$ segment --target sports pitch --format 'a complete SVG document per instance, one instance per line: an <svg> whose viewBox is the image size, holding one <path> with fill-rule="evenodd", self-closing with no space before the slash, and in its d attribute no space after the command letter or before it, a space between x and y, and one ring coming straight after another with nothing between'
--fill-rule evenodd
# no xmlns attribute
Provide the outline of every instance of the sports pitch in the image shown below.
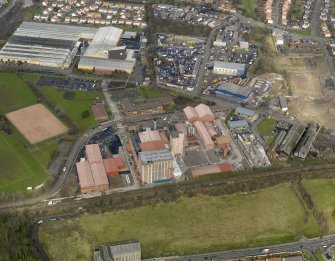
<svg viewBox="0 0 335 261"><path fill-rule="evenodd" d="M4 132L0 132L0 192L13 192L19 190L26 190L27 187L33 187L37 186L42 183L47 177L46 172L43 167L39 162L37 158L32 155L27 147L23 145L19 138L15 135L11 134L12 135L5 134Z"/></svg>
<svg viewBox="0 0 335 261"><path fill-rule="evenodd" d="M12 192L20 190L26 190L27 187L33 187L37 186L47 179L47 174L46 169L50 160L50 156L58 149L57 141L50 141L36 145L31 145L13 126L8 126L13 131L10 135L0 130L0 192ZM37 99L33 92L17 74L9 73L0 73L0 115L3 116L8 113L37 103Z"/></svg>
<svg viewBox="0 0 335 261"><path fill-rule="evenodd" d="M31 106L23 108L19 110L6 114L6 116L9 120L21 133L31 144L35 144L49 139L60 135L66 133L68 129L42 104L36 104Z"/></svg>

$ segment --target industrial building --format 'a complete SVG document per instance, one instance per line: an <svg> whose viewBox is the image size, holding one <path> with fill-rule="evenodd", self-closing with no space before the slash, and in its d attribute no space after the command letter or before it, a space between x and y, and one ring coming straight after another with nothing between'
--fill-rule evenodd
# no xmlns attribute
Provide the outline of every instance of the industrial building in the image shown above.
<svg viewBox="0 0 335 261"><path fill-rule="evenodd" d="M184 153L184 147L185 135L184 131L177 130L176 126L172 125L174 126L170 126L169 130L170 136L170 145L171 153L174 155L183 155Z"/></svg>
<svg viewBox="0 0 335 261"><path fill-rule="evenodd" d="M114 27L107 27L95 28L54 24L27 22L23 22L14 33L13 36L0 51L0 61L18 61L36 65L66 69L71 65L74 58L82 46L82 40L90 42L79 62L77 69L95 72L102 74L109 74L117 70L131 73L135 64L134 51L132 50L126 51L122 59L109 59L110 52L117 46L122 34L122 30Z"/></svg>
<svg viewBox="0 0 335 261"><path fill-rule="evenodd" d="M199 120L199 116L195 109L193 107L189 106L188 106L183 109L183 111L184 115L188 122L192 123Z"/></svg>
<svg viewBox="0 0 335 261"><path fill-rule="evenodd" d="M237 109L236 107L235 114L236 114L243 117L250 118L252 117L257 113L253 110L247 109L242 107L238 107Z"/></svg>
<svg viewBox="0 0 335 261"><path fill-rule="evenodd" d="M101 103L91 104L91 109L93 113L95 120L100 121L107 121L108 119L108 115L104 104Z"/></svg>
<svg viewBox="0 0 335 261"><path fill-rule="evenodd" d="M223 173L231 172L232 170L230 165L228 164L211 164L213 165L208 165L193 167L189 169L188 174L188 178L192 179L200 177L206 175L218 173L224 172Z"/></svg>
<svg viewBox="0 0 335 261"><path fill-rule="evenodd" d="M245 120L237 120L235 121L228 121L228 124L227 124L230 129L236 129L240 128L240 129L244 128L248 128L249 126L247 121Z"/></svg>
<svg viewBox="0 0 335 261"><path fill-rule="evenodd" d="M288 111L288 107L287 102L284 96L279 96L279 101L281 109L283 112L287 112Z"/></svg>
<svg viewBox="0 0 335 261"><path fill-rule="evenodd" d="M129 98L124 98L122 101L122 105L123 109L126 113L128 115L146 114L153 113L160 113L164 112L163 104L159 102L156 101L148 102L140 104L132 104L132 103Z"/></svg>
<svg viewBox="0 0 335 261"><path fill-rule="evenodd" d="M213 122L215 119L215 117L211 110L209 106L206 105L201 103L202 104L197 105L194 109L198 116L198 118L200 121L207 122Z"/></svg>
<svg viewBox="0 0 335 261"><path fill-rule="evenodd" d="M149 151L143 152L139 152L138 156L139 160L139 164L138 164L141 177L143 183L146 184L158 183L163 181L172 180L174 171L173 162L173 157L171 153L167 148L162 150Z"/></svg>
<svg viewBox="0 0 335 261"><path fill-rule="evenodd" d="M112 158L103 159L103 163L105 170L107 176L115 176L120 174L118 173L126 168L123 158L119 157L110 157Z"/></svg>
<svg viewBox="0 0 335 261"><path fill-rule="evenodd" d="M251 88L249 87L243 87L232 83L224 82L225 83L221 83L215 91L215 93L221 95L225 95L232 96L239 99L247 99L249 96L251 92Z"/></svg>
<svg viewBox="0 0 335 261"><path fill-rule="evenodd" d="M293 152L298 143L305 131L305 127L303 124L297 123L292 125L287 134L280 145L278 149L278 152L281 152L287 155L288 156Z"/></svg>
<svg viewBox="0 0 335 261"><path fill-rule="evenodd" d="M73 26L27 22L23 22L16 30L11 38L2 49L0 52L0 60L5 61L19 61L44 66L63 68L63 69L69 67L81 44L80 39L92 39L98 30L93 28Z"/></svg>
<svg viewBox="0 0 335 261"><path fill-rule="evenodd" d="M204 124L204 123L200 121L196 121L195 123L194 121L194 125L199 135L205 149L213 149L214 147L214 143Z"/></svg>
<svg viewBox="0 0 335 261"><path fill-rule="evenodd" d="M94 260L97 261L141 261L141 250L140 243L137 241L133 241L135 242L130 242L115 244L108 246L101 246L97 249L94 252Z"/></svg>
<svg viewBox="0 0 335 261"><path fill-rule="evenodd" d="M316 138L317 135L320 129L320 125L316 123L312 123L307 129L305 133L301 139L294 153L294 156L304 159L307 155L311 148L312 144Z"/></svg>
<svg viewBox="0 0 335 261"><path fill-rule="evenodd" d="M91 144L85 146L86 154L86 159L82 159L80 162L76 163L77 170L80 188L82 193L85 193L95 191L100 191L104 190L109 189L109 184L103 162L99 146L98 144Z"/></svg>
<svg viewBox="0 0 335 261"><path fill-rule="evenodd" d="M230 75L235 75L244 76L246 71L246 66L245 64L235 63L228 62L214 61L213 73L215 74Z"/></svg>

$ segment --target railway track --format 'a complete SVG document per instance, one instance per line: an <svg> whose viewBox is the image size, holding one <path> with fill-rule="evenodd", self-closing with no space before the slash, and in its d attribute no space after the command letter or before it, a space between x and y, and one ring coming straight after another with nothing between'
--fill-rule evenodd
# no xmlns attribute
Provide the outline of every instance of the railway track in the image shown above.
<svg viewBox="0 0 335 261"><path fill-rule="evenodd" d="M113 208L134 207L140 205L145 201L145 204L157 201L160 198L164 198L167 194L187 195L187 193L208 190L224 186L231 186L241 184L246 184L249 182L267 180L273 178L275 185L284 182L288 182L300 179L325 178L335 178L335 163L329 163L331 164L313 165L299 167L295 167L280 169L266 169L248 173L241 173L226 175L209 176L195 180L176 183L171 183L148 188L144 188L136 190L124 192L114 193L97 197L78 199L69 199L55 205L47 206L45 202L31 206L27 206L18 208L13 208L1 209L0 212L19 212L28 211L33 213L37 213L45 210L57 213L61 213L65 210L83 208L94 206L109 206ZM323 177L319 174L325 174Z"/></svg>

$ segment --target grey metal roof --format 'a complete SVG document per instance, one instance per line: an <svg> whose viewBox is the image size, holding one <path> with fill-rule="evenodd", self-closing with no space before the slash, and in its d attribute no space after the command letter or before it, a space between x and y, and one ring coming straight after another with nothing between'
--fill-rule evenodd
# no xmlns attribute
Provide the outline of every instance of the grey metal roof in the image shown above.
<svg viewBox="0 0 335 261"><path fill-rule="evenodd" d="M140 252L141 250L140 243L138 242L132 242L128 243L123 243L112 245L111 244L110 248L112 255L126 254L127 253Z"/></svg>
<svg viewBox="0 0 335 261"><path fill-rule="evenodd" d="M297 123L292 126L285 137L283 141L279 147L278 150L287 154L288 155L290 155L298 143L303 134L305 130L305 126L303 124Z"/></svg>
<svg viewBox="0 0 335 261"><path fill-rule="evenodd" d="M132 70L134 65L135 65L135 60L121 60L111 59L99 58L85 57L81 57L78 66L86 66L95 67L96 69L107 70Z"/></svg>
<svg viewBox="0 0 335 261"><path fill-rule="evenodd" d="M236 63L226 62L218 61L214 61L214 68L222 68L236 70L245 70L246 66L245 64Z"/></svg>
<svg viewBox="0 0 335 261"><path fill-rule="evenodd" d="M242 95L248 97L251 91L251 89L250 87L246 87L240 86L232 83L226 82L224 82L220 84L217 89L218 93L220 90L227 91L233 93Z"/></svg>
<svg viewBox="0 0 335 261"><path fill-rule="evenodd" d="M236 107L235 113L243 115L250 117L252 117L256 112L253 110L247 109L242 107L238 107L237 109Z"/></svg>
<svg viewBox="0 0 335 261"><path fill-rule="evenodd" d="M144 165L148 164L151 162L167 160L173 160L173 157L171 153L168 149L164 149L162 150L139 152L139 157L141 161Z"/></svg>
<svg viewBox="0 0 335 261"><path fill-rule="evenodd" d="M240 120L236 121L228 121L228 126L231 128L243 128L248 127L248 122L245 120Z"/></svg>

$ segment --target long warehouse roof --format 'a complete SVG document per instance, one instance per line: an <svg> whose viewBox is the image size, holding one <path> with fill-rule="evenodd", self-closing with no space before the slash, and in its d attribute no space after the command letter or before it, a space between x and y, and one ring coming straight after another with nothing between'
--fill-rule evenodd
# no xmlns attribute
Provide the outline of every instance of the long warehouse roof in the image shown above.
<svg viewBox="0 0 335 261"><path fill-rule="evenodd" d="M108 58L108 51L117 45L121 37L123 30L115 27L101 27L96 34L93 39L86 51L84 55L86 56L93 57Z"/></svg>
<svg viewBox="0 0 335 261"><path fill-rule="evenodd" d="M135 65L135 60L122 60L108 59L98 58L86 57L82 57L79 62L78 67L95 67L96 69L105 70L116 70L114 69L121 70L127 70L131 71L132 70L134 65Z"/></svg>

